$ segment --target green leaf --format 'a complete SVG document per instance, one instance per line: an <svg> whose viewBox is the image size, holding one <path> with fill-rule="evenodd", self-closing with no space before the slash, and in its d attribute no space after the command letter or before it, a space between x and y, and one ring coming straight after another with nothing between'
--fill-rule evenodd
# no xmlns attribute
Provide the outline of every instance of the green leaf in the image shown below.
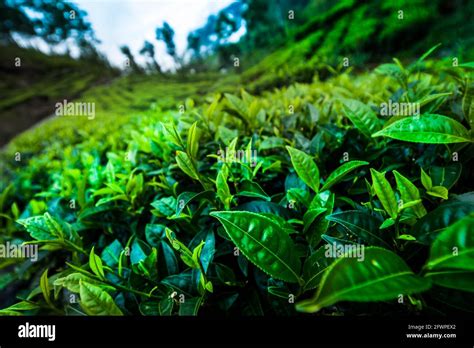
<svg viewBox="0 0 474 348"><path fill-rule="evenodd" d="M244 211L248 211L257 213L270 214L276 215L281 217L285 219L290 219L292 216L291 210L285 207L272 202L264 201L252 201L239 205L235 210Z"/></svg>
<svg viewBox="0 0 474 348"><path fill-rule="evenodd" d="M80 293L80 282L83 281L100 287L107 290L112 291L116 290L114 288L91 278L84 274L77 272L72 273L65 277L59 278L54 281L54 287L63 287L74 293Z"/></svg>
<svg viewBox="0 0 474 348"><path fill-rule="evenodd" d="M344 177L346 175L350 172L359 167L364 165L368 165L369 163L365 161L360 161L354 160L356 161L352 161L345 163L332 172L327 179L325 183L321 189L321 191L323 191L327 190L335 184L341 181Z"/></svg>
<svg viewBox="0 0 474 348"><path fill-rule="evenodd" d="M369 106L357 100L350 99L345 101L343 105L346 112L346 115L358 130L364 135L370 138L372 134L379 130L381 126L380 122L375 113Z"/></svg>
<svg viewBox="0 0 474 348"><path fill-rule="evenodd" d="M425 268L432 270L457 269L474 271L474 213L471 213L455 223L451 225L438 235L431 247L429 259Z"/></svg>
<svg viewBox="0 0 474 348"><path fill-rule="evenodd" d="M17 224L18 223L26 228L32 238L38 240L54 240L60 238L62 234L59 226L55 220L51 217L49 213L45 213L44 215L40 216L36 216L24 219L17 220Z"/></svg>
<svg viewBox="0 0 474 348"><path fill-rule="evenodd" d="M385 210L393 220L397 217L398 213L398 207L395 195L388 181L385 177L385 173L381 173L372 168L370 168L371 173L373 185L375 192Z"/></svg>
<svg viewBox="0 0 474 348"><path fill-rule="evenodd" d="M425 59L434 51L440 46L443 44L439 43L432 47L426 52L418 59L417 63L420 63Z"/></svg>
<svg viewBox="0 0 474 348"><path fill-rule="evenodd" d="M468 131L463 125L451 118L445 116L434 114L424 114L417 118L411 117L404 118L389 125L383 129L372 135L372 137L376 137L383 136L399 140L418 143L442 144L468 142L472 141Z"/></svg>
<svg viewBox="0 0 474 348"><path fill-rule="evenodd" d="M422 169L424 168L420 168L421 170L421 180L422 184L426 190L430 190L432 186L432 180L430 176Z"/></svg>
<svg viewBox="0 0 474 348"><path fill-rule="evenodd" d="M91 271L102 279L105 279L105 276L102 261L99 256L95 255L94 250L94 246L91 250L89 257L89 264Z"/></svg>
<svg viewBox="0 0 474 348"><path fill-rule="evenodd" d="M463 63L458 65L460 67L474 69L474 61L470 62Z"/></svg>
<svg viewBox="0 0 474 348"><path fill-rule="evenodd" d="M16 303L6 308L1 310L2 311L28 311L40 308L40 306L34 303L29 302L25 301L21 301L21 302Z"/></svg>
<svg viewBox="0 0 474 348"><path fill-rule="evenodd" d="M157 263L158 253L157 248L153 247L148 255L137 263L132 263L132 270L136 273L140 274L147 278L152 280L156 279L157 275Z"/></svg>
<svg viewBox="0 0 474 348"><path fill-rule="evenodd" d="M349 233L358 237L369 244L390 248L390 246L385 239L386 235L385 232L380 234L379 227L382 221L366 212L357 210L351 210L332 214L326 217L327 220L335 222L346 228Z"/></svg>
<svg viewBox="0 0 474 348"><path fill-rule="evenodd" d="M193 179L198 180L200 179L199 174L194 164L186 152L178 151L176 153L176 160L179 167L184 173Z"/></svg>
<svg viewBox="0 0 474 348"><path fill-rule="evenodd" d="M434 100L451 95L453 94L451 93L439 93L435 94L429 94L421 98L414 103L419 104L419 106L420 108L424 106Z"/></svg>
<svg viewBox="0 0 474 348"><path fill-rule="evenodd" d="M324 275L319 288L314 298L300 302L296 306L297 311L309 312L313 313L341 301L352 301L361 302L384 301L395 299L400 295L409 295L427 290L431 284L427 279L416 276L413 272L399 256L388 250L376 247L367 247L365 251L364 260L359 262L357 258L341 258L335 261L327 270Z"/></svg>
<svg viewBox="0 0 474 348"><path fill-rule="evenodd" d="M326 210L321 217L316 219L307 230L306 237L311 247L315 249L321 240L321 236L327 231L329 225L329 221L325 218L334 212L333 211L335 199L335 195L328 191L324 191L317 194L314 198L310 205L309 210L321 208L326 209Z"/></svg>
<svg viewBox="0 0 474 348"><path fill-rule="evenodd" d="M303 233L307 233L313 223L322 213L326 212L327 208L316 208L314 209L309 210L304 214L303 218L304 228Z"/></svg>
<svg viewBox="0 0 474 348"><path fill-rule="evenodd" d="M193 249L192 256L192 258L193 260L196 265L200 264L200 258L202 250L205 244L204 240L203 242L202 240L201 243Z"/></svg>
<svg viewBox="0 0 474 348"><path fill-rule="evenodd" d="M432 184L436 186L443 186L450 190L458 180L461 174L462 169L462 165L459 163L454 163L445 167L435 166L431 166L429 173L432 180Z"/></svg>
<svg viewBox="0 0 474 348"><path fill-rule="evenodd" d="M145 234L146 240L150 246L154 247L158 247L158 246L161 242L164 237L165 239L165 230L166 226L161 224L147 224L145 228Z"/></svg>
<svg viewBox="0 0 474 348"><path fill-rule="evenodd" d="M394 78L398 81L401 82L405 77L405 73L404 69L399 66L399 65L391 63L386 63L388 64L382 64L377 67L374 71L376 73L382 75L388 76Z"/></svg>
<svg viewBox="0 0 474 348"><path fill-rule="evenodd" d="M248 259L257 266L270 275L275 278L289 282L302 283L301 277L299 277L301 266L296 247L294 243L288 235L280 226L280 225L269 218L255 213L238 211L222 211L220 212L212 212L210 215L217 218L221 222L230 238Z"/></svg>
<svg viewBox="0 0 474 348"><path fill-rule="evenodd" d="M271 199L262 188L258 183L250 181L251 180L244 180L240 185L240 189L236 196L243 196L248 197L259 198L263 199L267 201L270 201Z"/></svg>
<svg viewBox="0 0 474 348"><path fill-rule="evenodd" d="M176 238L175 234L171 229L167 228L166 227L165 232L167 237L170 242L172 247L180 253L180 256L183 262L187 265L192 268L199 268L199 264L195 262L193 258L193 254L186 245L185 245Z"/></svg>
<svg viewBox="0 0 474 348"><path fill-rule="evenodd" d="M214 195L214 191L209 190L207 191L203 191L198 193L194 192L184 192L179 195L177 199L176 210L174 215L179 216L185 207L190 203L197 200L201 202L201 201L205 200L209 200L213 199Z"/></svg>
<svg viewBox="0 0 474 348"><path fill-rule="evenodd" d="M429 272L425 276L429 279L435 284L443 287L465 291L474 292L474 271L464 270L459 270L450 270Z"/></svg>
<svg viewBox="0 0 474 348"><path fill-rule="evenodd" d="M94 316L122 316L123 314L117 306L112 298L108 293L98 286L93 285L88 283L81 280L80 283L80 307L84 310L86 314Z"/></svg>
<svg viewBox="0 0 474 348"><path fill-rule="evenodd" d="M51 289L49 284L48 275L48 269L46 269L43 273L40 279L40 288L44 298L47 303L52 307L53 307L53 305L51 301L50 293Z"/></svg>
<svg viewBox="0 0 474 348"><path fill-rule="evenodd" d="M193 298L187 299L182 303L180 304L179 309L179 315L182 316L196 316L203 301L203 297L197 297Z"/></svg>
<svg viewBox="0 0 474 348"><path fill-rule="evenodd" d="M228 102L229 107L233 110L235 111L245 120L247 119L249 112L247 106L244 101L237 97L231 94L225 92L225 96Z"/></svg>
<svg viewBox="0 0 474 348"><path fill-rule="evenodd" d="M172 215L175 211L176 203L176 201L174 197L170 196L171 197L164 197L157 200L151 203L151 206L154 207L158 211L160 215L164 217L168 217Z"/></svg>
<svg viewBox="0 0 474 348"><path fill-rule="evenodd" d="M470 192L462 195L453 196L447 201L441 204L418 221L413 227L411 233L421 244L429 245L437 236L444 229L455 222L474 211L474 193Z"/></svg>
<svg viewBox="0 0 474 348"><path fill-rule="evenodd" d="M135 265L146 259L147 256L150 252L151 251L149 246L138 238L135 238L131 246L130 256L130 260L132 265Z"/></svg>
<svg viewBox="0 0 474 348"><path fill-rule="evenodd" d="M387 219L381 224L379 228L380 230L388 228L394 225L395 224L395 220L391 219L393 218L389 218Z"/></svg>
<svg viewBox="0 0 474 348"><path fill-rule="evenodd" d="M112 267L116 267L118 264L119 260L119 256L123 249L123 248L120 242L116 239L111 243L102 251L101 258L107 266Z"/></svg>
<svg viewBox="0 0 474 348"><path fill-rule="evenodd" d="M305 282L304 287L304 291L310 290L318 287L322 278L324 273L327 269L335 260L335 258L325 257L326 248L321 246L317 251L307 258L304 264L302 276Z"/></svg>
<svg viewBox="0 0 474 348"><path fill-rule="evenodd" d="M406 209L411 208L415 206L416 206L422 202L421 198L416 200L408 202L405 202L399 206L399 212L400 212Z"/></svg>
<svg viewBox="0 0 474 348"><path fill-rule="evenodd" d="M448 199L448 191L445 187L441 186L432 186L428 191L427 189L427 194L431 195L432 196L442 198L446 200Z"/></svg>
<svg viewBox="0 0 474 348"><path fill-rule="evenodd" d="M403 234L399 236L398 235L397 239L402 240L410 241L414 241L417 239L413 236L408 234Z"/></svg>
<svg viewBox="0 0 474 348"><path fill-rule="evenodd" d="M164 132L166 139L170 141L177 146L183 149L184 149L184 144L182 139L174 124L167 124L161 123L161 125L164 130Z"/></svg>
<svg viewBox="0 0 474 348"><path fill-rule="evenodd" d="M419 200L420 198L419 190L417 188L410 180L398 172L399 171L394 170L393 172L396 180L398 190L400 192L403 203L406 203ZM419 217L423 217L427 212L422 203L419 203L411 207L418 218Z"/></svg>
<svg viewBox="0 0 474 348"><path fill-rule="evenodd" d="M160 258L159 266L163 266L165 268L167 276L168 275L172 275L178 273L179 271L178 261L173 250L166 242L163 241L159 244L161 245L162 251L160 254L161 260Z"/></svg>
<svg viewBox="0 0 474 348"><path fill-rule="evenodd" d="M230 206L232 199L232 195L231 195L229 187L227 183L227 176L225 175L223 170L220 170L217 176L216 181L217 196L221 201L224 205L224 206L227 211L230 207Z"/></svg>
<svg viewBox="0 0 474 348"><path fill-rule="evenodd" d="M192 295L197 293L196 288L196 281L195 276L200 273L198 270L194 269L195 270L189 269L179 274L169 276L162 280L162 283L170 287L175 290L180 294L184 294L188 299L194 296Z"/></svg>
<svg viewBox="0 0 474 348"><path fill-rule="evenodd" d="M317 193L319 190L319 170L312 157L304 152L289 146L286 147L290 155L292 164L295 170L298 175L303 181L306 184Z"/></svg>
<svg viewBox="0 0 474 348"><path fill-rule="evenodd" d="M193 125L189 128L188 132L187 143L187 151L190 157L192 158L196 158L197 156L198 151L199 147L199 139L200 135L199 130L197 127L197 121L193 123Z"/></svg>

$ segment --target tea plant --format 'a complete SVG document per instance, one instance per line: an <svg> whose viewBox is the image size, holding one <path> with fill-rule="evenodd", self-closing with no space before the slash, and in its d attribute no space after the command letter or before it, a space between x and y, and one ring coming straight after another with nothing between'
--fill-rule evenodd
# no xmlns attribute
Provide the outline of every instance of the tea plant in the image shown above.
<svg viewBox="0 0 474 348"><path fill-rule="evenodd" d="M147 111L118 119L101 114L93 121L75 120L77 127L58 119L16 139L1 156L6 168L0 199L1 242L40 246L38 261L9 258L1 261L0 289L16 289L0 312L7 315L38 314L93 315L294 315L300 312L334 315L474 311L474 195L471 181L473 96L472 62L453 67L444 62L424 61L427 55L405 68L399 60L377 67L374 72L354 75L348 71L337 73L325 81L293 85L255 96L243 90L238 94L210 94L196 102L189 99L178 109L155 105ZM421 109L418 115L383 115L381 104L390 103L414 103ZM22 161L11 160L20 153Z"/></svg>

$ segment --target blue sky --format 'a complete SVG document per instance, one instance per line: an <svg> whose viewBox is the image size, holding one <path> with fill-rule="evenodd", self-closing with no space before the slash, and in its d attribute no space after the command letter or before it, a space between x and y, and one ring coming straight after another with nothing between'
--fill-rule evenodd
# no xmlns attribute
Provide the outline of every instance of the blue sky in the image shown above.
<svg viewBox="0 0 474 348"><path fill-rule="evenodd" d="M164 44L155 40L155 29L166 21L172 26L175 32L175 41L179 54L185 50L187 43L187 36L189 32L202 26L206 23L208 16L227 6L236 0L72 0L82 9L88 13L88 18L92 25L97 37L102 43L98 46L100 51L106 54L112 64L119 66L123 65L124 57L118 48L124 44L128 45L139 63L143 63L145 59L137 53L143 45L144 39L154 43L158 63L165 68L173 67L172 59L166 55Z"/></svg>

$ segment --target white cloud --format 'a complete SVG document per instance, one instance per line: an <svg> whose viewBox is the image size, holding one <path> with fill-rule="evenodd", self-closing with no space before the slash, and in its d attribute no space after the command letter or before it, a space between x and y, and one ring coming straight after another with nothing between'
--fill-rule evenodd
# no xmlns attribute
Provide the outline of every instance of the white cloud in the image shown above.
<svg viewBox="0 0 474 348"><path fill-rule="evenodd" d="M146 39L154 44L158 62L165 68L173 67L172 59L166 53L164 43L155 41L155 29L162 25L163 21L168 22L175 32L175 41L178 53L183 53L187 45L187 36L189 32L202 26L206 23L208 16L217 12L236 0L75 0L79 7L88 12L88 19L92 24L97 37L101 42L98 49L105 53L113 65L123 65L124 57L119 48L122 44L128 45L140 64L145 61L138 53Z"/></svg>

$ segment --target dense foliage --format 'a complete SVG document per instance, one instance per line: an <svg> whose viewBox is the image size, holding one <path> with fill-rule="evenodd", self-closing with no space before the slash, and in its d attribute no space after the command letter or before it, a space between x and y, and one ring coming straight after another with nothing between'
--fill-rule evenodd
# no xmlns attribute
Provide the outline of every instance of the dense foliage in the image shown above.
<svg viewBox="0 0 474 348"><path fill-rule="evenodd" d="M170 82L169 89L179 94L118 118L104 109L94 118L56 118L15 139L2 154L3 172L0 187L0 238L3 243L24 243L41 246L38 260L1 259L0 287L14 292L2 298L3 314L174 315L219 314L260 315L265 314L290 315L302 312L329 314L443 313L473 311L474 267L474 194L472 190L472 128L473 107L472 62L453 66L450 61L425 61L428 54L406 67L397 60L368 73L352 74L350 69L333 73L329 78L268 91L258 96L247 93L214 93L186 99L195 89L181 90ZM420 115L386 116L382 104L390 102L420 104ZM328 257L327 250L352 245L363 252L356 257ZM93 92L94 99L106 93L109 108L124 101L110 93L112 87Z"/></svg>

